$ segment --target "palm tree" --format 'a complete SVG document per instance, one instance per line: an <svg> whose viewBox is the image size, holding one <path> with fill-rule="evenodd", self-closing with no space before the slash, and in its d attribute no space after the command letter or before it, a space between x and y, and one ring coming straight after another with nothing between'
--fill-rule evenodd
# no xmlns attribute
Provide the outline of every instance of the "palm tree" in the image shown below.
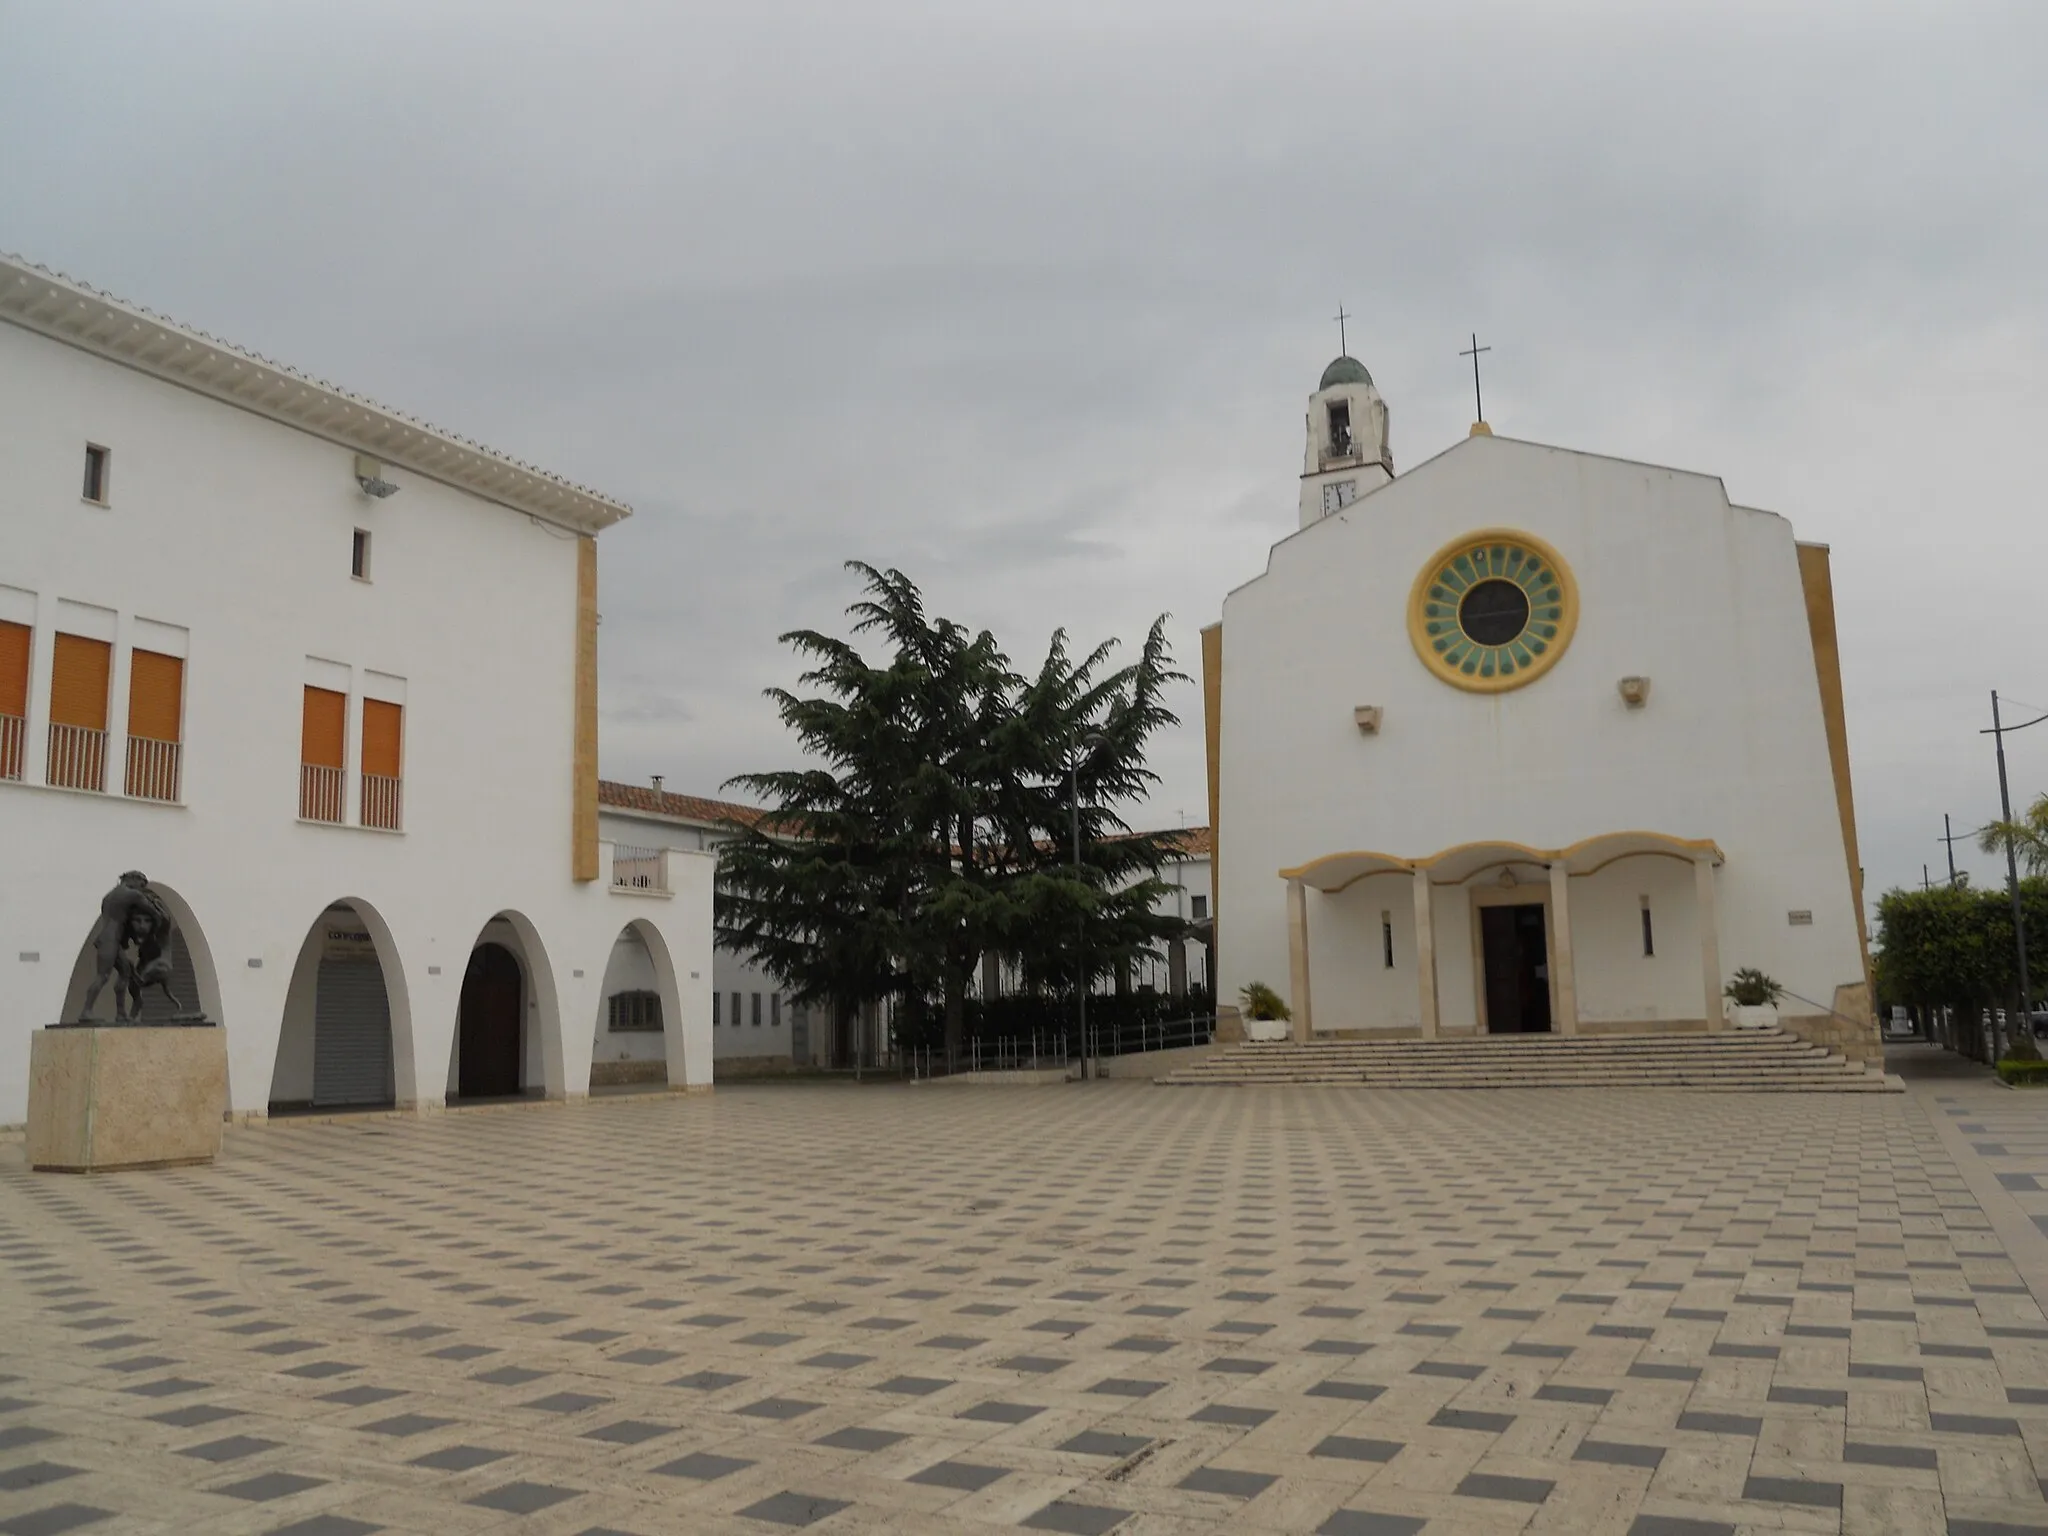
<svg viewBox="0 0 2048 1536"><path fill-rule="evenodd" d="M2043 793L2026 809L2021 818L2014 822L1994 821L1983 829L1978 842L1983 852L1993 854L2013 853L2022 869L2030 875L2048 875L2048 793Z"/></svg>

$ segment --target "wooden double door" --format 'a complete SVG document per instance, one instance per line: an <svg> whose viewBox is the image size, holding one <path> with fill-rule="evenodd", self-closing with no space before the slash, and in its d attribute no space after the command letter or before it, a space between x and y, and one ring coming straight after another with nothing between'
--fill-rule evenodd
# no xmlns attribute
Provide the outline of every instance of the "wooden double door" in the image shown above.
<svg viewBox="0 0 2048 1536"><path fill-rule="evenodd" d="M523 1090L524 1022L525 1006L523 972L516 956L503 945L487 942L473 949L464 977L459 1006L457 1096L462 1099L518 1096Z"/></svg>

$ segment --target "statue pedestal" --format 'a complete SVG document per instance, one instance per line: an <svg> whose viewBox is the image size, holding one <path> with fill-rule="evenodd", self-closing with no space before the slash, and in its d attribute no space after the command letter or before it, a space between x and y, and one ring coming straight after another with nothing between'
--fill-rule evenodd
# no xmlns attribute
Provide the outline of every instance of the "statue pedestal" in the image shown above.
<svg viewBox="0 0 2048 1536"><path fill-rule="evenodd" d="M87 1172L212 1163L221 1148L227 1093L227 1062L223 1030L213 1025L122 1026L44 1027L32 1039L26 1139L28 1162L39 1171Z"/></svg>

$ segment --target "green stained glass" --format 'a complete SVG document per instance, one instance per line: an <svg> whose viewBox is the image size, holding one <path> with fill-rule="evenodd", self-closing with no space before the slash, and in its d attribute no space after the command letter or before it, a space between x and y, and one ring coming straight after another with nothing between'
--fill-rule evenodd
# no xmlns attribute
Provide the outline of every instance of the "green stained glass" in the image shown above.
<svg viewBox="0 0 2048 1536"><path fill-rule="evenodd" d="M1543 640L1531 638L1525 641L1529 649L1537 655L1541 655L1547 650L1547 646Z"/></svg>

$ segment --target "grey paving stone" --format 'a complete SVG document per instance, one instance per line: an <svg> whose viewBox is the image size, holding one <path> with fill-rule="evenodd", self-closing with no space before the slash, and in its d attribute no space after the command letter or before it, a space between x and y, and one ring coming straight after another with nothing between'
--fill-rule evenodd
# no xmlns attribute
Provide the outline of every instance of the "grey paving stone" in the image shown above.
<svg viewBox="0 0 2048 1536"><path fill-rule="evenodd" d="M1476 1380L1485 1373L1486 1367L1478 1364L1424 1360L1411 1367L1411 1374L1468 1380Z"/></svg>
<svg viewBox="0 0 2048 1536"><path fill-rule="evenodd" d="M581 1496L583 1491L517 1480L464 1501L470 1505L517 1515L531 1515Z"/></svg>
<svg viewBox="0 0 2048 1536"><path fill-rule="evenodd" d="M1447 1408L1439 1410L1429 1421L1433 1426L1498 1434L1512 1427L1515 1421L1515 1415Z"/></svg>
<svg viewBox="0 0 2048 1536"><path fill-rule="evenodd" d="M1029 1355L1019 1355L997 1362L1003 1368L1033 1374L1048 1374L1056 1372L1072 1362L1058 1358Z"/></svg>
<svg viewBox="0 0 2048 1536"><path fill-rule="evenodd" d="M1427 1523L1424 1518L1356 1510L1338 1510L1316 1528L1316 1536L1414 1536L1424 1530Z"/></svg>
<svg viewBox="0 0 2048 1536"><path fill-rule="evenodd" d="M0 1491L18 1492L55 1483L83 1473L85 1469L48 1461L41 1461L0 1470Z"/></svg>
<svg viewBox="0 0 2048 1536"><path fill-rule="evenodd" d="M734 1474L755 1464L750 1460L722 1456L705 1452L693 1452L652 1469L656 1473L669 1476L689 1478L700 1481L712 1481Z"/></svg>
<svg viewBox="0 0 2048 1536"><path fill-rule="evenodd" d="M1213 1466L1204 1466L1196 1469L1181 1479L1176 1487L1192 1492L1211 1493L1247 1500L1254 1498L1278 1480L1276 1476L1254 1472L1229 1469Z"/></svg>
<svg viewBox="0 0 2048 1536"><path fill-rule="evenodd" d="M886 1448L908 1438L902 1433L863 1427L847 1427L820 1438L813 1443L832 1448L866 1453Z"/></svg>
<svg viewBox="0 0 2048 1536"><path fill-rule="evenodd" d="M1372 1402L1385 1393L1386 1388L1380 1385L1331 1379L1320 1382L1308 1388L1305 1396L1363 1402Z"/></svg>
<svg viewBox="0 0 2048 1536"><path fill-rule="evenodd" d="M1706 1433L1755 1437L1761 1433L1763 1420L1759 1417L1719 1412L1696 1411L1681 1413L1677 1428Z"/></svg>
<svg viewBox="0 0 2048 1536"><path fill-rule="evenodd" d="M668 1385L684 1389L708 1392L716 1391L745 1382L749 1378L743 1375L707 1370L702 1370L674 1379Z"/></svg>
<svg viewBox="0 0 2048 1536"><path fill-rule="evenodd" d="M1405 1443L1378 1439L1341 1436L1327 1436L1311 1449L1311 1456L1379 1463L1389 1462L1405 1448Z"/></svg>
<svg viewBox="0 0 2048 1536"><path fill-rule="evenodd" d="M28 1425L15 1425L0 1429L0 1452L9 1451L48 1440L58 1438L55 1432ZM152 1416L159 1422L166 1421L168 1416ZM230 1411L222 1410L223 1415L228 1415Z"/></svg>
<svg viewBox="0 0 2048 1536"><path fill-rule="evenodd" d="M582 1438L603 1442L627 1445L637 1445L675 1433L679 1427L630 1419L585 1432Z"/></svg>
<svg viewBox="0 0 2048 1536"><path fill-rule="evenodd" d="M1064 1533L1068 1536L1103 1536L1131 1514L1129 1510L1060 1501L1046 1506L1021 1523L1025 1529Z"/></svg>
<svg viewBox="0 0 2048 1536"><path fill-rule="evenodd" d="M1838 1484L1792 1478L1751 1476L1746 1480L1742 1497L1749 1501L1783 1503L1839 1509L1842 1503L1842 1486Z"/></svg>
<svg viewBox="0 0 2048 1536"><path fill-rule="evenodd" d="M955 1384L952 1380L904 1375L899 1375L877 1385L873 1390L896 1395L923 1396L934 1394Z"/></svg>
<svg viewBox="0 0 2048 1536"><path fill-rule="evenodd" d="M407 1413L358 1427L364 1432L400 1438L408 1437L457 1423L456 1419Z"/></svg>
<svg viewBox="0 0 2048 1536"><path fill-rule="evenodd" d="M511 1386L523 1385L546 1377L550 1372L515 1366L503 1366L475 1375L472 1380L490 1385Z"/></svg>
<svg viewBox="0 0 2048 1536"><path fill-rule="evenodd" d="M1083 1432L1060 1444L1057 1449L1064 1452L1122 1460L1134 1455L1152 1443L1150 1437L1123 1435L1091 1430Z"/></svg>
<svg viewBox="0 0 2048 1536"><path fill-rule="evenodd" d="M1138 1398L1151 1396L1166 1386L1165 1382L1123 1378L1108 1378L1086 1389L1091 1394Z"/></svg>
<svg viewBox="0 0 2048 1536"><path fill-rule="evenodd" d="M798 1362L805 1366L821 1369L841 1370L853 1368L871 1361L873 1356L837 1351L827 1351Z"/></svg>
<svg viewBox="0 0 2048 1536"><path fill-rule="evenodd" d="M181 1450L178 1455L219 1463L235 1460L258 1452L276 1448L281 1442L244 1435L236 1435Z"/></svg>
<svg viewBox="0 0 2048 1536"><path fill-rule="evenodd" d="M806 1527L849 1507L849 1502L793 1491L784 1491L737 1511L742 1517L792 1527Z"/></svg>
<svg viewBox="0 0 2048 1536"><path fill-rule="evenodd" d="M1473 1472L1464 1477L1454 1491L1461 1496L1508 1502L1540 1504L1546 1500L1556 1485L1552 1481L1540 1479Z"/></svg>
<svg viewBox="0 0 2048 1536"><path fill-rule="evenodd" d="M1010 1469L957 1461L947 1460L935 1464L909 1477L909 1482L970 1492L978 1491L1009 1475Z"/></svg>
<svg viewBox="0 0 2048 1536"><path fill-rule="evenodd" d="M1663 1447L1587 1439L1581 1442L1574 1452L1573 1460L1636 1467L1654 1470L1660 1465L1665 1453Z"/></svg>
<svg viewBox="0 0 2048 1536"><path fill-rule="evenodd" d="M391 1400L407 1395L400 1390L366 1385L360 1385L319 1395L318 1401L338 1404L351 1407L364 1407Z"/></svg>
<svg viewBox="0 0 2048 1536"><path fill-rule="evenodd" d="M1041 1406L1000 1401L990 1401L967 1409L957 1416L963 1419L984 1422L1011 1424L1023 1423L1045 1411Z"/></svg>
<svg viewBox="0 0 2048 1536"><path fill-rule="evenodd" d="M272 1471L232 1484L214 1488L208 1491L221 1495L254 1502L266 1502L327 1484L327 1480L282 1472Z"/></svg>
<svg viewBox="0 0 2048 1536"><path fill-rule="evenodd" d="M521 1405L530 1410L566 1415L581 1412L591 1408L607 1404L613 1400L606 1396L564 1391L547 1395Z"/></svg>
<svg viewBox="0 0 2048 1536"><path fill-rule="evenodd" d="M742 1415L778 1421L787 1421L804 1416L821 1408L824 1404L789 1398L770 1397L734 1410Z"/></svg>
<svg viewBox="0 0 2048 1536"><path fill-rule="evenodd" d="M1569 1384L1547 1383L1538 1388L1535 1396L1540 1400L1604 1406L1611 1401L1613 1393L1606 1389Z"/></svg>
<svg viewBox="0 0 2048 1536"><path fill-rule="evenodd" d="M212 1404L192 1404L178 1409L149 1416L151 1421L183 1428L194 1428L232 1418L245 1416L242 1411Z"/></svg>
<svg viewBox="0 0 2048 1536"><path fill-rule="evenodd" d="M1250 1428L1270 1420L1275 1414L1272 1410L1212 1403L1190 1416L1192 1422L1211 1423Z"/></svg>
<svg viewBox="0 0 2048 1536"><path fill-rule="evenodd" d="M274 1529L265 1536L373 1536L373 1533L385 1530L384 1526L332 1514L323 1514Z"/></svg>
<svg viewBox="0 0 2048 1536"><path fill-rule="evenodd" d="M2017 1420L2007 1417L1931 1412L1930 1427L1937 1432L1985 1436L2019 1436L2021 1432Z"/></svg>
<svg viewBox="0 0 2048 1536"><path fill-rule="evenodd" d="M1639 1515L1629 1528L1628 1536L1737 1536L1737 1527L1727 1523L1660 1515Z"/></svg>
<svg viewBox="0 0 2048 1536"><path fill-rule="evenodd" d="M508 1451L468 1445L456 1445L415 1458L408 1465L443 1471L466 1471L503 1459L512 1453Z"/></svg>
<svg viewBox="0 0 2048 1536"><path fill-rule="evenodd" d="M1848 1441L1843 1448L1843 1461L1847 1463L1938 1470L1937 1452L1930 1448Z"/></svg>
<svg viewBox="0 0 2048 1536"><path fill-rule="evenodd" d="M8 1536L57 1536L113 1517L112 1511L74 1503L65 1503L15 1515L0 1521L0 1532Z"/></svg>

